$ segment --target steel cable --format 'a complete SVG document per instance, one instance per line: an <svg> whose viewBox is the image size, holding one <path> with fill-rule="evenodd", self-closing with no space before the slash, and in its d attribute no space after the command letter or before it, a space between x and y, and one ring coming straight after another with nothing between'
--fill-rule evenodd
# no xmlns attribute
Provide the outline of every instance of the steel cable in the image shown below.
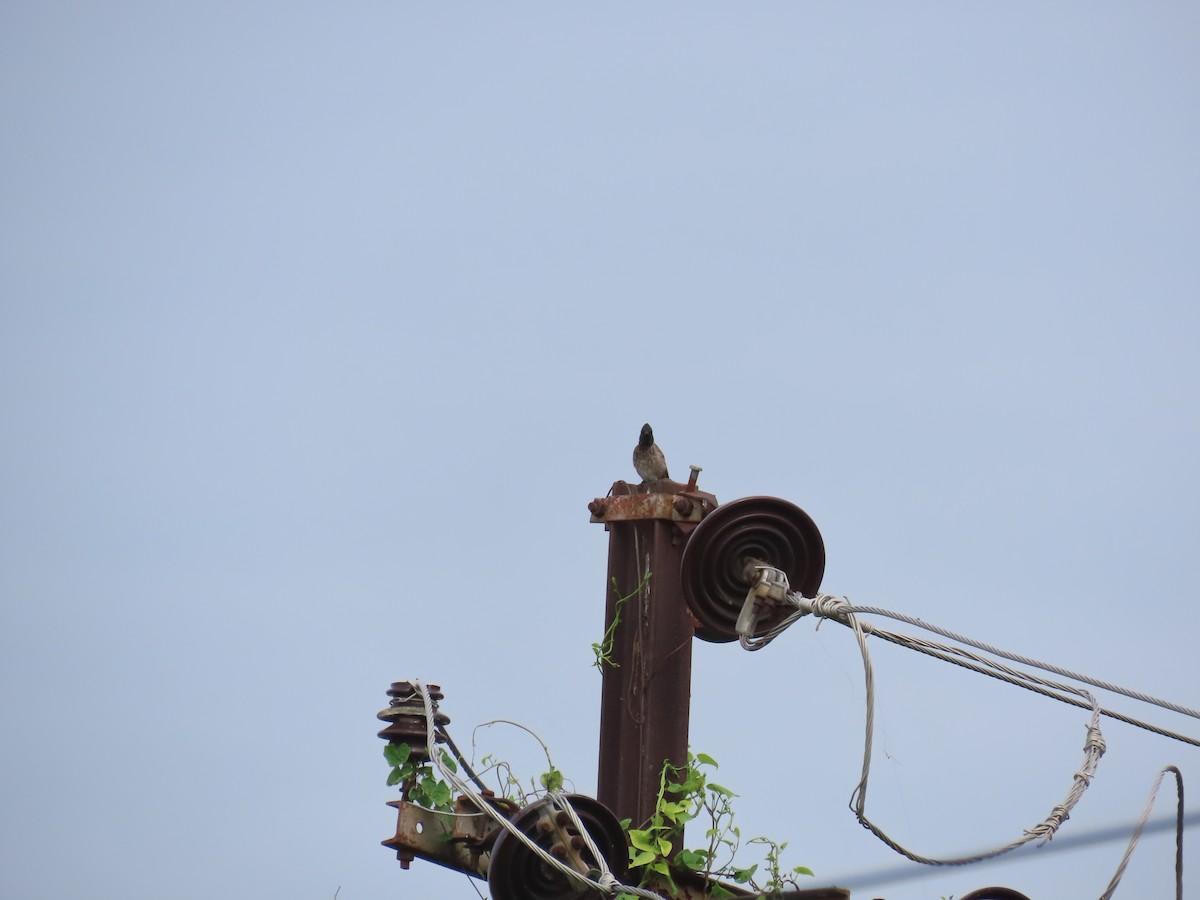
<svg viewBox="0 0 1200 900"><path fill-rule="evenodd" d="M898 853L915 862L930 865L963 865L993 858L1038 838L1049 841L1088 787L1106 747L1098 725L1102 714L1198 747L1199 741L1100 707L1089 691L1021 671L958 647L952 647L916 637L894 633L859 622L857 614L880 615L902 621L989 654L1200 719L1200 711L1006 651L900 613L875 607L855 606L848 599L822 594L810 599L788 590L786 575L770 566L760 566L760 579L748 594L738 624L740 646L748 650L760 650L803 616L810 614L835 620L853 630L863 661L867 704L862 775L851 796L850 805L860 823ZM1092 711L1083 765L1076 773L1067 797L1039 824L1005 847L967 857L942 860L917 855L896 842L864 815L872 749L874 705L874 675L866 640L868 634L1035 692ZM1148 818L1163 777L1169 771L1175 773L1178 789L1176 867L1176 900L1182 900L1183 784L1179 769L1169 765L1159 773L1124 856L1101 900L1109 900L1122 876ZM773 602L792 606L794 610L760 635L753 635L763 604Z"/></svg>
<svg viewBox="0 0 1200 900"><path fill-rule="evenodd" d="M590 835L567 798L559 792L551 793L551 802L565 811L579 830L586 844L593 854L600 872L599 878L594 879L574 869L557 859L531 839L507 817L494 808L467 782L446 766L436 745L437 731L431 697L423 682L416 678L412 683L416 691L420 693L425 707L427 730L427 751L429 758L441 775L480 809L521 842L543 862L584 886L593 888L607 895L626 893L649 900L663 900L662 895L639 887L622 884L612 874Z"/></svg>
<svg viewBox="0 0 1200 900"><path fill-rule="evenodd" d="M1137 844L1148 819L1164 775L1171 771L1175 776L1177 788L1176 837L1176 900L1183 900L1183 883L1182 879L1183 857L1184 791L1181 771L1175 765L1167 765L1159 772L1150 793L1143 811L1115 874L1099 900L1111 900Z"/></svg>
<svg viewBox="0 0 1200 900"><path fill-rule="evenodd" d="M957 651L979 665L991 666L1014 678L1027 679L1030 683L1065 693L1073 693L1089 701L1092 715L1087 731L1082 765L1073 776L1072 784L1065 797L1041 822L1026 830L1022 836L996 849L967 857L939 859L915 853L897 842L867 817L865 811L872 753L874 706L874 681L873 668L866 642L867 632L854 613L845 611L847 604L837 598L824 595L816 599L793 598L798 604L821 616L833 618L852 628L859 646L864 668L866 699L866 721L862 775L851 796L850 806L859 822L893 850L915 862L933 866L950 866L965 865L1000 856L1034 840L1049 840L1067 818L1089 785L1106 747L1099 726L1099 708L1094 697L1084 689L1050 681L1028 673L1024 673L964 651ZM942 648L949 652L954 648Z"/></svg>
<svg viewBox="0 0 1200 900"><path fill-rule="evenodd" d="M845 612L884 616L918 627L954 641L1019 664L1041 669L1071 680L1091 685L1100 689L1116 693L1184 715L1200 719L1200 711L1158 698L1142 692L1130 689L998 648L928 623L911 616L878 607L852 605L846 600Z"/></svg>

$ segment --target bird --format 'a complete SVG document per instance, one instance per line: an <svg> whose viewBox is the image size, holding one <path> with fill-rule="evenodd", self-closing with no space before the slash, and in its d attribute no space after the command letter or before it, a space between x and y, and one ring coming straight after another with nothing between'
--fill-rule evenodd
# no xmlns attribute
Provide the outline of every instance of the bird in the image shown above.
<svg viewBox="0 0 1200 900"><path fill-rule="evenodd" d="M642 478L643 482L669 478L667 463L661 449L655 443L651 425L647 423L642 426L638 443L634 449L632 457L634 466L637 472Z"/></svg>

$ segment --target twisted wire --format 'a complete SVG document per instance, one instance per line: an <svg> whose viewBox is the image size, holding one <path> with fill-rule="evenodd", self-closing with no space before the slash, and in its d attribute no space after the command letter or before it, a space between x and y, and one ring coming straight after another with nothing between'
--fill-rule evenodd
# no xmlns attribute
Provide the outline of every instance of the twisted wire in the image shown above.
<svg viewBox="0 0 1200 900"><path fill-rule="evenodd" d="M1100 900L1110 900L1117 888L1149 817L1164 776L1168 771L1175 775L1177 789L1176 838L1176 900L1183 900L1183 883L1182 879L1183 855L1184 795L1183 781L1181 772L1175 765L1167 765L1159 772L1123 857L1115 873Z"/></svg>
<svg viewBox="0 0 1200 900"><path fill-rule="evenodd" d="M759 582L749 590L738 624L740 646L748 650L760 650L807 613L835 620L853 630L863 658L867 704L863 772L851 796L850 806L860 823L896 852L915 862L930 865L963 865L999 856L1035 839L1049 841L1089 786L1106 745L1098 726L1101 714L1185 743L1200 746L1200 741L1100 707L1088 691L1014 669L966 650L880 629L858 621L857 614L881 615L907 623L994 656L1117 693L1185 715L1200 718L1200 711L1007 651L912 617L877 607L851 605L848 599L822 594L810 599L788 591L786 575L770 566L760 566ZM867 634L1076 706L1090 708L1092 712L1084 748L1084 763L1076 773L1066 798L1038 825L1026 830L1022 837L993 851L956 859L941 860L918 855L899 844L864 815L873 736L874 690L873 669L865 641ZM1159 772L1120 864L1100 900L1111 900L1146 824L1165 773L1172 772L1177 782L1176 843L1176 899L1183 900L1182 880L1184 809L1182 773L1170 764ZM764 595L792 606L793 610L759 635L753 634L760 610L758 587L768 587Z"/></svg>
<svg viewBox="0 0 1200 900"><path fill-rule="evenodd" d="M569 800L562 791L547 792L555 806L566 812L578 831L588 849L602 868L596 883L614 893L623 892L654 900L662 900L661 895L642 888L623 885L609 870L599 849Z"/></svg>
<svg viewBox="0 0 1200 900"><path fill-rule="evenodd" d="M748 650L760 650L807 613L837 621L853 630L863 659L867 704L862 775L851 796L850 806L860 823L894 851L916 862L929 865L963 865L999 856L1033 840L1048 841L1066 819L1090 783L1106 745L1098 725L1101 713L1174 739L1200 746L1199 741L1100 707L1093 696L1084 689L1052 681L961 649L912 636L895 633L859 622L857 613L880 615L902 621L995 656L1128 696L1175 712L1200 718L1200 714L1193 709L997 648L906 615L875 607L855 606L846 599L824 594L811 598L788 592L786 575L771 567L762 566L759 581L748 593L738 626L740 646ZM1073 705L1091 708L1092 714L1084 747L1084 763L1076 773L1066 798L1038 825L1026 830L1022 837L995 850L968 857L941 860L915 854L895 841L864 815L873 736L874 692L873 668L865 640L868 634ZM1178 798L1176 822L1176 900L1182 900L1183 782L1179 769L1169 765L1159 773L1124 856L1101 900L1109 900L1119 883L1151 811L1163 777L1169 771L1176 775ZM758 605L758 586L782 587L783 601L794 609L757 637L753 632L761 609Z"/></svg>
<svg viewBox="0 0 1200 900"><path fill-rule="evenodd" d="M556 858L535 842L490 804L466 781L446 765L436 745L436 727L432 699L423 682L417 678L411 683L421 696L426 712L428 757L438 770L441 776L497 823L522 843L541 860L583 886L596 889L609 896L622 892L653 900L663 900L662 896L639 887L622 884L610 871L605 860L568 799L559 791L551 795L551 802L566 812L576 826L596 861L601 875L595 879L572 868Z"/></svg>
<svg viewBox="0 0 1200 900"><path fill-rule="evenodd" d="M830 617L839 622L843 613L879 614L903 621L995 655L1071 678L1173 711L1192 716L1200 715L1196 710L1107 682L1085 676L1009 652L924 622L919 619L876 607L851 605L847 599L821 594L811 600L795 593L788 593L785 601L794 607L793 611L759 635L752 635L753 627L738 635L741 646L750 651L762 649L801 618L813 612L811 605L812 600L837 601L846 605L837 607ZM877 628L865 622L861 624L866 633L1015 685L1080 708L1090 708L1089 704L1070 696L1062 696L1028 683L1022 678L1014 679L990 670L991 661L983 668L946 656L932 648L951 652L955 649ZM1101 714L1167 738L1200 747L1200 739L1181 734L1101 706ZM766 571L770 571L786 585L786 577L769 567L759 566Z"/></svg>
<svg viewBox="0 0 1200 900"><path fill-rule="evenodd" d="M1076 672L1004 650L935 625L929 624L918 618L878 607L851 605L847 600L844 610L848 612L888 617L934 633L960 644L973 647L991 655L1007 659L1019 664L1041 669L1062 677L1125 696L1200 720L1200 711Z"/></svg>
<svg viewBox="0 0 1200 900"><path fill-rule="evenodd" d="M995 667L978 665L956 654L957 649L880 629L869 632L873 636L952 664L996 679L1063 703L1086 709L1090 708L1087 703L1076 697L1056 693L1049 689L1006 674ZM1100 707L1101 715L1192 746L1200 747L1200 739L1181 734L1104 707Z"/></svg>
<svg viewBox="0 0 1200 900"><path fill-rule="evenodd" d="M1067 818L1089 785L1106 746L1099 726L1099 708L1094 697L1084 689L1049 681L1038 676L1022 672L965 651L954 650L976 664L994 667L1003 674L1063 693L1073 693L1088 700L1092 711L1084 747L1084 757L1080 769L1076 771L1066 796L1041 822L1026 830L1022 836L996 849L966 857L939 859L918 854L901 845L868 818L865 811L872 753L874 708L874 681L873 668L866 642L867 630L854 613L847 610L848 603L826 594L812 600L792 595L791 599L800 607L824 617L834 618L851 628L855 635L863 661L866 697L866 719L862 775L851 796L850 807L860 823L894 851L917 863L934 866L953 866L970 864L1002 855L1034 840L1048 841Z"/></svg>

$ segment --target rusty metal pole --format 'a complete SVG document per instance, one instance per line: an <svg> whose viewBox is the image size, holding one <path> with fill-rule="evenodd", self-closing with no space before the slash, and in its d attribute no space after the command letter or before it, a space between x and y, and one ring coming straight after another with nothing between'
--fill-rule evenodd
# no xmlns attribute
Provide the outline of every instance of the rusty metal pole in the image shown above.
<svg viewBox="0 0 1200 900"><path fill-rule="evenodd" d="M680 561L687 538L698 522L717 505L716 497L695 488L696 468L687 485L667 480L631 485L618 480L607 497L589 503L593 522L603 522L610 535L605 628L612 642L604 648L608 660L602 664L602 691L597 799L616 814L618 819L630 818L635 827L649 818L655 808L663 762L680 767L687 760L692 644L696 624L687 608L680 584Z"/></svg>

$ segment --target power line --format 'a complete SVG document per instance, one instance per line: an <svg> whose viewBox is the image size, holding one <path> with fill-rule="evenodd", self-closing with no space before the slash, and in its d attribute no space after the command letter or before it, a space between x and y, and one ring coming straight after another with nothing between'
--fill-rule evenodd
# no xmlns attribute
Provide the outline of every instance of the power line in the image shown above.
<svg viewBox="0 0 1200 900"><path fill-rule="evenodd" d="M872 635L904 647L1005 682L1079 708L1089 709L1090 705L1077 697L1061 694L1006 674L998 670L979 666L964 658L946 654L935 644L875 628ZM1100 707L1099 714L1164 737L1200 748L1200 739L1178 733L1119 712Z"/></svg>
<svg viewBox="0 0 1200 900"><path fill-rule="evenodd" d="M969 651L910 636L892 633L859 621L858 614L888 616L988 654L1117 693L1185 715L1200 718L1200 711L1013 653L908 616L879 608L855 606L847 599L819 593L812 598L789 590L787 574L768 565L755 565L760 577L746 596L736 625L740 645L747 650L760 650L805 614L832 619L854 631L863 661L866 698L865 744L861 777L851 796L851 808L860 823L896 852L919 864L937 866L962 866L993 859L1040 840L1043 845L1053 837L1090 784L1106 747L1099 725L1101 712L1150 730L1194 744L1198 741L1166 732L1131 718L1102 709L1094 696L1082 688L1051 681ZM1076 705L1087 705L1092 711L1083 766L1076 772L1069 793L1044 820L1005 846L966 856L937 859L916 854L901 845L866 817L866 796L871 761L874 715L874 674L867 643L868 634L1060 700L1076 695ZM1145 825L1164 774L1174 772L1178 787L1176 866L1176 895L1182 899L1182 843L1185 820L1182 777L1177 768L1169 765L1160 772L1122 860L1104 896L1109 897L1118 884ZM764 608L773 604L794 607L792 611L756 635L755 630ZM905 867L895 877L921 877ZM1067 848L1077 842L1067 840Z"/></svg>
<svg viewBox="0 0 1200 900"><path fill-rule="evenodd" d="M1060 851L1077 850L1095 845L1128 839L1136 823L1132 821L1127 823L1100 827L1074 834L1056 836L1053 840L1038 848L1027 845L1006 856L989 860L989 864L998 865L1029 860L1032 853L1043 855ZM932 873L929 867L916 864L900 864L889 868L838 877L823 882L853 891L895 884L927 877ZM1147 823L1142 835L1174 830L1177 824L1175 816L1157 819ZM1200 824L1200 810L1184 815L1184 826Z"/></svg>

